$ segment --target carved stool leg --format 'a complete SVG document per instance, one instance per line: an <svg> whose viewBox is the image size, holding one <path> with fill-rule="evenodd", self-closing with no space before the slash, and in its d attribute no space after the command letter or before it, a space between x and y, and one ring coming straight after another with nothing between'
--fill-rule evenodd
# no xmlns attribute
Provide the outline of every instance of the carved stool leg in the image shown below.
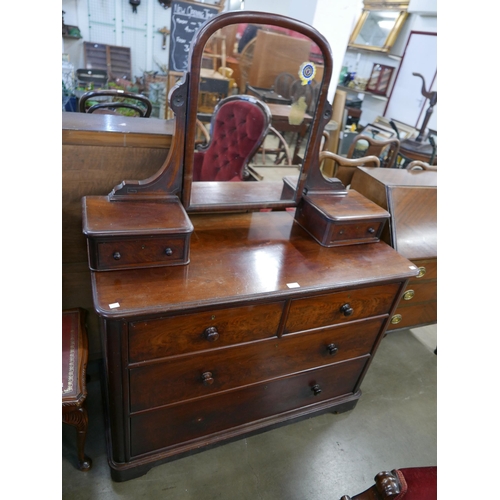
<svg viewBox="0 0 500 500"><path fill-rule="evenodd" d="M92 465L92 461L84 452L84 448L86 440L88 425L88 416L86 407L82 406L69 413L63 413L63 422L75 427L77 432L77 442L78 464L79 471L89 471Z"/></svg>

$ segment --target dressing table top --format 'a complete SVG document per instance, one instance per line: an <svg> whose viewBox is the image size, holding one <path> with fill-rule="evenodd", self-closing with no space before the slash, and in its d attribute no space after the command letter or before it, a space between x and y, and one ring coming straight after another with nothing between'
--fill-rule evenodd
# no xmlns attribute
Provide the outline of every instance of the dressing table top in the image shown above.
<svg viewBox="0 0 500 500"><path fill-rule="evenodd" d="M322 247L295 222L290 211L235 214L195 215L191 217L194 229L191 239L190 265L182 266L92 273L94 301L97 312L107 318L114 318L160 314L171 311L189 310L196 307L230 303L235 304L257 299L288 298L306 293L326 291L398 278L407 279L416 275L416 268L411 268L411 263L386 244L378 243L332 248Z"/></svg>

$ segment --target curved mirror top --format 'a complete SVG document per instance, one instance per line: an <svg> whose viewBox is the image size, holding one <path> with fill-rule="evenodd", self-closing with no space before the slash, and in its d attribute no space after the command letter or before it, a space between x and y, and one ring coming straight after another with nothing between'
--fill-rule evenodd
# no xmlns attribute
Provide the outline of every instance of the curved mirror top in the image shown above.
<svg viewBox="0 0 500 500"><path fill-rule="evenodd" d="M203 47L196 102L196 131L193 142L188 138L185 156L186 165L192 165L192 178L189 207L196 210L196 207L212 205L251 205L268 206L293 205L297 185L309 143L313 121L323 80L324 57L320 48L311 38L297 31L270 24L237 23L225 26L211 35ZM192 73L196 74L197 68L191 68ZM188 121L194 116L191 112Z"/></svg>

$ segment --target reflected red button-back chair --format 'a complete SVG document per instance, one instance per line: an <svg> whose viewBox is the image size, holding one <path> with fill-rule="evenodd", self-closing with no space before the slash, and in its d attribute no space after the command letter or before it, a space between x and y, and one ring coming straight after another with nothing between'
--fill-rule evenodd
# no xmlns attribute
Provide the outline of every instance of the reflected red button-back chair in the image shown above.
<svg viewBox="0 0 500 500"><path fill-rule="evenodd" d="M267 104L251 96L243 95L234 95L221 100L215 108L211 122L210 139L209 143L194 153L193 181L244 181L244 173L247 163L254 155L268 132L271 120L271 114Z"/></svg>

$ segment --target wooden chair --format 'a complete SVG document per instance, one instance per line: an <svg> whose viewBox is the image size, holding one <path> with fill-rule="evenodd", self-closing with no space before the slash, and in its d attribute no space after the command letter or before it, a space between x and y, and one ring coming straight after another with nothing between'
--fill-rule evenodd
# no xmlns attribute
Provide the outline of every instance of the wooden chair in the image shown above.
<svg viewBox="0 0 500 500"><path fill-rule="evenodd" d="M324 159L333 159L335 163L334 165L332 177L339 179L346 188L351 184L352 178L358 166L367 166L380 167L380 161L378 157L373 155L354 159L350 159L328 151L324 150L320 152L319 156L320 166Z"/></svg>
<svg viewBox="0 0 500 500"><path fill-rule="evenodd" d="M291 74L286 72L282 72L277 75L275 79L273 88L275 93L276 93L287 99L291 98L291 87L295 80L295 77Z"/></svg>
<svg viewBox="0 0 500 500"><path fill-rule="evenodd" d="M408 166L407 165L407 170L424 170L437 171L437 165L429 165L429 163L424 162L417 160L410 162Z"/></svg>
<svg viewBox="0 0 500 500"><path fill-rule="evenodd" d="M437 467L432 466L430 467L421 467L397 469L381 472L374 477L375 484L371 487L363 492L352 497L345 495L339 500L402 500L437 500Z"/></svg>
<svg viewBox="0 0 500 500"><path fill-rule="evenodd" d="M116 89L105 89L86 92L79 98L79 112L86 113L90 113L117 114L115 110L120 109L128 109L132 110L140 117L150 117L152 110L152 105L148 98L143 95ZM87 107L87 101L94 100L99 102ZM102 98L108 98L103 101Z"/></svg>
<svg viewBox="0 0 500 500"><path fill-rule="evenodd" d="M207 145L197 147L198 151L194 152L193 181L241 181L247 179L245 168L260 146L269 129L271 121L271 114L268 106L261 100L246 95L234 95L221 100L215 108L210 127L210 140Z"/></svg>
<svg viewBox="0 0 500 500"><path fill-rule="evenodd" d="M86 372L88 357L88 341L85 324L86 311L80 308L63 311L62 318L62 422L74 426L77 432L77 448L78 468L82 471L89 471L92 465L92 460L84 452L88 426L88 417L85 404L87 395L86 382Z"/></svg>
<svg viewBox="0 0 500 500"><path fill-rule="evenodd" d="M396 159L398 155L400 144L399 139L377 140L362 134L358 134L353 140L346 157L350 159L355 159L367 156L377 156L380 160L380 166L383 168L392 168L395 164Z"/></svg>

